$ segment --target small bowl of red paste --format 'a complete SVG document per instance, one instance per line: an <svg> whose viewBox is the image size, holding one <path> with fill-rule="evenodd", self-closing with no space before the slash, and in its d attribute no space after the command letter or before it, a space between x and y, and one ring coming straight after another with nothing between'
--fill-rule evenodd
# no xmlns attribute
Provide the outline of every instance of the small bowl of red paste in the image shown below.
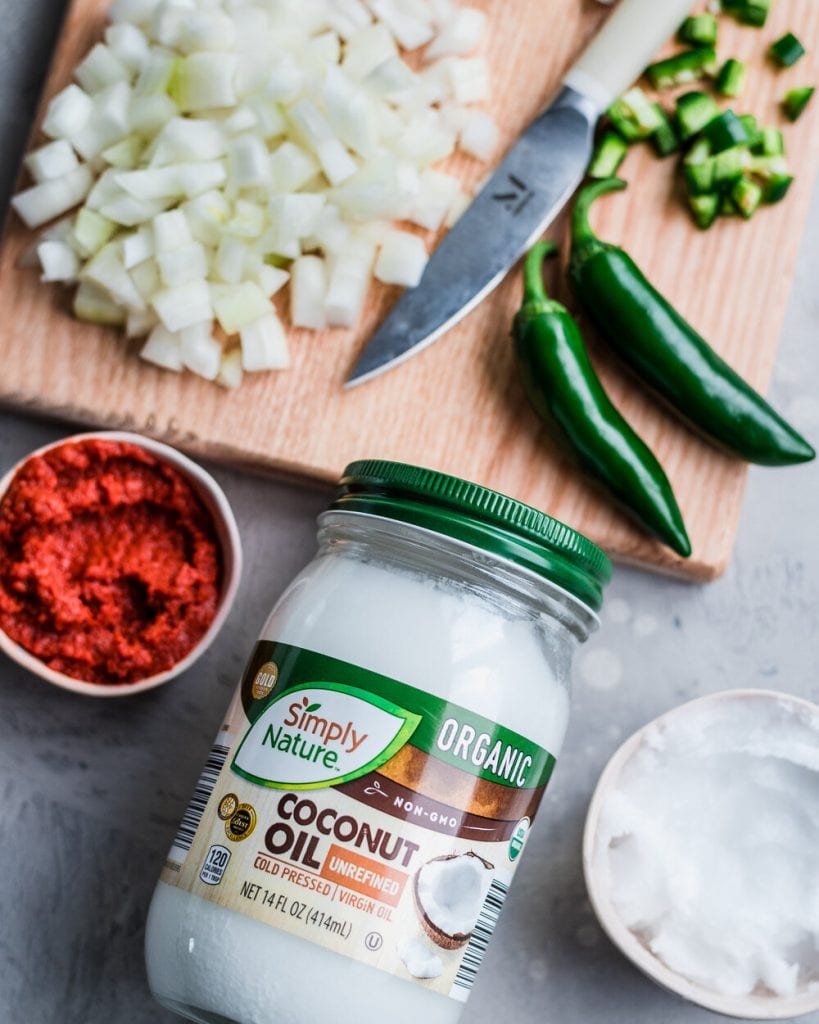
<svg viewBox="0 0 819 1024"><path fill-rule="evenodd" d="M233 605L241 571L241 547L236 522L223 491L208 473L171 447L131 433L105 432L78 435L40 449L21 462L0 480L0 648L24 667L56 685L85 695L126 696L161 685L190 667L214 639Z"/></svg>

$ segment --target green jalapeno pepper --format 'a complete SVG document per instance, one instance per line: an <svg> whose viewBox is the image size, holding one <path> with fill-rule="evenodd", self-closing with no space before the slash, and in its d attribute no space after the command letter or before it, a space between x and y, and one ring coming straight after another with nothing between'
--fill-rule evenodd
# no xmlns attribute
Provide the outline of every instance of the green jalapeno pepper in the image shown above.
<svg viewBox="0 0 819 1024"><path fill-rule="evenodd" d="M692 549L670 483L654 455L612 404L591 364L577 324L563 305L547 296L542 279L542 261L557 252L554 244L545 240L532 247L525 260L523 303L515 318L513 330L517 360L527 396L540 417L567 440L582 466L622 502L644 527L685 558Z"/></svg>
<svg viewBox="0 0 819 1024"><path fill-rule="evenodd" d="M617 354L688 422L720 446L750 462L773 466L807 462L815 457L814 449L748 384L701 337L650 283L634 262L622 249L599 239L590 228L588 213L591 205L600 195L627 187L623 180L613 177L586 185L577 197L572 216L572 248L569 276L577 297Z"/></svg>

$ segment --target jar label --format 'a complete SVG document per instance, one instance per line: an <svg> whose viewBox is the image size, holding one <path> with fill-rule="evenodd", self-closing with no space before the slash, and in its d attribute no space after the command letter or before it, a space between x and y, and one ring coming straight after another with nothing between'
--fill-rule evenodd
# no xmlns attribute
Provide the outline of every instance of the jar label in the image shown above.
<svg viewBox="0 0 819 1024"><path fill-rule="evenodd" d="M162 877L169 884L437 992L465 1002L478 971L555 760L552 755L524 737L470 711L398 681L316 652L263 640L256 647L171 848Z"/></svg>

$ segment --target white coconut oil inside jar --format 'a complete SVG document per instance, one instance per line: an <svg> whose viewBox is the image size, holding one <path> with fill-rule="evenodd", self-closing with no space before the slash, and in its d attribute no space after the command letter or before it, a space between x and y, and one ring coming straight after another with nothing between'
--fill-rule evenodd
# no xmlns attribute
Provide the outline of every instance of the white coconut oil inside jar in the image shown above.
<svg viewBox="0 0 819 1024"><path fill-rule="evenodd" d="M565 590L490 553L411 524L355 512L331 510L322 517L319 555L290 586L265 624L262 638L327 655L397 680L462 707L524 735L557 757L568 724L570 663L573 650L597 622L591 610ZM164 1004L198 1021L246 1024L375 1024L385 1019L450 1024L459 1017L464 1003L424 988L424 978L436 976L439 960L450 954L431 945L420 932L401 941L399 950L414 982L369 966L161 881L154 896L147 925L146 958L151 989Z"/></svg>

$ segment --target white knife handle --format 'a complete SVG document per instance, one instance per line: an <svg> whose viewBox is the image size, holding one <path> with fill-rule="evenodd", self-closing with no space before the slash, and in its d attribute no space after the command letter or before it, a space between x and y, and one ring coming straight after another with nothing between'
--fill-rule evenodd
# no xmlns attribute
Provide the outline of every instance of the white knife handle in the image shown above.
<svg viewBox="0 0 819 1024"><path fill-rule="evenodd" d="M581 55L564 80L566 84L575 89L596 103L601 112L618 96L639 77L664 42L670 38L693 6L693 0L620 0L619 5Z"/></svg>

